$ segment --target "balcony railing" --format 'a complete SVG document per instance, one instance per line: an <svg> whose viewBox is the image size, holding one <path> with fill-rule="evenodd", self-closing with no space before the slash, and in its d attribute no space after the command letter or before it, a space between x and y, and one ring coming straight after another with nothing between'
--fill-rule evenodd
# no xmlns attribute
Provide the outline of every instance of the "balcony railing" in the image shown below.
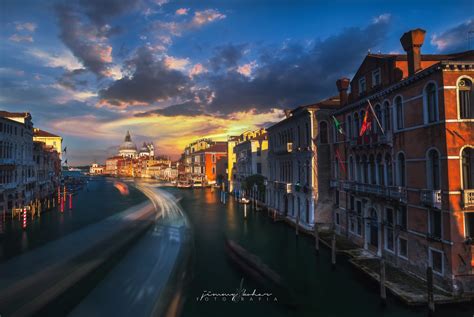
<svg viewBox="0 0 474 317"><path fill-rule="evenodd" d="M291 153L293 150L293 144L292 142L288 142L278 146L276 146L273 152L276 154L284 154Z"/></svg>
<svg viewBox="0 0 474 317"><path fill-rule="evenodd" d="M365 194L378 196L403 202L407 202L407 193L405 187L393 186L384 186L372 184L367 184L352 182L344 182L342 186L345 190L352 191Z"/></svg>
<svg viewBox="0 0 474 317"><path fill-rule="evenodd" d="M392 131L386 131L385 134L381 134L377 133L366 134L362 136L357 136L357 138L353 139L350 140L349 143L351 147L375 146L380 145L390 145L392 144L393 136L391 132Z"/></svg>
<svg viewBox="0 0 474 317"><path fill-rule="evenodd" d="M462 195L463 199L463 203L464 207L467 207L474 206L474 189L466 189L462 191L463 193Z"/></svg>
<svg viewBox="0 0 474 317"><path fill-rule="evenodd" d="M338 180L330 180L330 187L333 188L337 188L339 184Z"/></svg>
<svg viewBox="0 0 474 317"><path fill-rule="evenodd" d="M425 189L420 191L420 199L422 204L431 207L439 209L441 209L442 199L441 190L429 190Z"/></svg>

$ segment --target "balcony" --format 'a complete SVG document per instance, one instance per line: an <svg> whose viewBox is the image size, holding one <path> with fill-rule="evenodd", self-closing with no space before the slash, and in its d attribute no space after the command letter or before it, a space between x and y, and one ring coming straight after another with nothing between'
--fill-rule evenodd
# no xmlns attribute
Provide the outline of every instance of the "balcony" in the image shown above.
<svg viewBox="0 0 474 317"><path fill-rule="evenodd" d="M420 199L422 204L426 206L435 208L440 209L441 209L442 198L441 191L442 190L429 190L425 189L420 191Z"/></svg>
<svg viewBox="0 0 474 317"><path fill-rule="evenodd" d="M15 164L15 160L12 158L0 158L0 165L13 165Z"/></svg>
<svg viewBox="0 0 474 317"><path fill-rule="evenodd" d="M339 183L338 180L330 180L330 187L333 188L337 188Z"/></svg>
<svg viewBox="0 0 474 317"><path fill-rule="evenodd" d="M390 130L384 133L386 134L372 133L363 135L351 140L350 141L349 143L351 147L373 147L381 145L392 145L393 136Z"/></svg>
<svg viewBox="0 0 474 317"><path fill-rule="evenodd" d="M287 154L293 152L293 143L291 142L287 142L289 143L286 143L276 146L274 150L272 151L276 154Z"/></svg>
<svg viewBox="0 0 474 317"><path fill-rule="evenodd" d="M465 207L467 207L474 206L474 189L466 189L462 191L463 205Z"/></svg>
<svg viewBox="0 0 474 317"><path fill-rule="evenodd" d="M345 190L352 191L357 193L370 195L374 196L378 196L382 197L386 199L390 199L402 202L407 202L407 193L405 187L391 186L387 187L387 186L376 185L372 184L367 184L351 182L344 182L343 187Z"/></svg>

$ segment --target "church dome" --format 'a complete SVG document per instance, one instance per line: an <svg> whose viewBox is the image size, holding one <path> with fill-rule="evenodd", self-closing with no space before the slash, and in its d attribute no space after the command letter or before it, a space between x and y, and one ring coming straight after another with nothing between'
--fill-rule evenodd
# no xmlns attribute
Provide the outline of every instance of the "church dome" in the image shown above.
<svg viewBox="0 0 474 317"><path fill-rule="evenodd" d="M135 143L132 142L131 137L129 131L127 131L127 133L125 137L124 142L120 145L119 150L120 151L137 151L137 147L136 147Z"/></svg>

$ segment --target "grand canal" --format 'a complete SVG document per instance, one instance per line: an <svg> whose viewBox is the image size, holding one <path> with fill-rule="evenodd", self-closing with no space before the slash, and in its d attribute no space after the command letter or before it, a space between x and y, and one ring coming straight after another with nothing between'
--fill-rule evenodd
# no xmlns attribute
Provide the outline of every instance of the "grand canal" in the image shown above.
<svg viewBox="0 0 474 317"><path fill-rule="evenodd" d="M169 187L150 187L158 194L157 207L167 211L135 244L131 245L109 269L104 271L90 283L84 285L75 302L65 305L60 315L68 313L74 316L134 315L138 317L150 311L159 297L176 291L175 280L167 280L177 270L186 271L186 279L180 295L184 300L181 316L399 316L413 316L428 315L424 307L415 309L407 307L389 295L386 306L380 304L377 285L352 267L344 257L338 257L336 269L331 268L329 251L323 247L317 256L314 251L314 239L301 235L296 237L294 230L282 222L273 222L264 212L248 209L248 217L244 219L243 206L230 199L223 205L219 199L219 192L208 189L183 190ZM75 196L73 209L61 213L55 210L42 214L40 218L31 219L25 232L17 222L7 226L2 237L2 265L7 265L21 255L26 255L100 222L132 206L145 203L147 197L131 185L129 195L123 197L113 186L113 179L97 178L90 181L85 189ZM281 291L255 282L231 262L225 252L225 242L226 238L234 240L259 257L282 277L287 290ZM205 293L222 294L235 292L241 286L251 293L255 288L258 293L273 293L272 299L235 302L218 298L202 299ZM455 306L437 306L436 316L472 316L473 308L464 304ZM184 254L180 251L186 243L184 237L190 237L190 252ZM84 241L93 243L95 236L83 236ZM187 263L185 268L179 263Z"/></svg>

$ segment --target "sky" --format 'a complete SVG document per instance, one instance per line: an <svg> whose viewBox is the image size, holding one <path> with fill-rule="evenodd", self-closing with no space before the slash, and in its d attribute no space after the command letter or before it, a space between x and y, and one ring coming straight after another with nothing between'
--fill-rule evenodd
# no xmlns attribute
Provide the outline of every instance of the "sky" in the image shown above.
<svg viewBox="0 0 474 317"><path fill-rule="evenodd" d="M128 130L139 148L142 141L154 142L157 154L177 158L186 144L204 136L222 140L250 129L269 126L283 117L283 110L314 102L337 94L335 82L338 78L352 76L368 52L404 53L398 40L405 31L420 27L427 31L422 53L448 53L474 49L474 1L414 1L334 1L232 0L222 1L132 0L88 0L44 1L0 0L0 110L30 112L35 126L62 136L64 145L68 147L67 158L70 165L88 164L95 161L103 163L106 157L114 155Z"/></svg>

